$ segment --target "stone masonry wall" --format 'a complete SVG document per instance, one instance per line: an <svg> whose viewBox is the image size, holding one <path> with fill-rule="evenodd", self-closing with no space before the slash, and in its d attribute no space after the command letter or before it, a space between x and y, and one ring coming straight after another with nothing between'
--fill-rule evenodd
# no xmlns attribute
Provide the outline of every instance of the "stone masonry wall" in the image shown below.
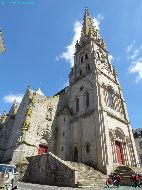
<svg viewBox="0 0 142 190"><path fill-rule="evenodd" d="M25 174L23 178L23 181L28 182L35 183L52 185L65 186L75 186L77 179L75 179L75 175L77 178L77 171L70 167L72 166L67 166L64 161L60 159L53 154L49 152L48 154L41 155L35 156L28 158L29 162L29 165Z"/></svg>

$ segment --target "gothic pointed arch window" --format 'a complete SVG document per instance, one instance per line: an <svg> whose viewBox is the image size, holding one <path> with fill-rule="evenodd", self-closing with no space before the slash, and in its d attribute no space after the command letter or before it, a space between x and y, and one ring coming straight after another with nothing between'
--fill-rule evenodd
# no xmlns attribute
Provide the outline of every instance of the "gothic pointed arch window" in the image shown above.
<svg viewBox="0 0 142 190"><path fill-rule="evenodd" d="M88 143L86 146L86 153L89 153L90 151L90 147Z"/></svg>
<svg viewBox="0 0 142 190"><path fill-rule="evenodd" d="M90 152L90 143L88 141L85 146L85 150L86 154L89 154Z"/></svg>
<svg viewBox="0 0 142 190"><path fill-rule="evenodd" d="M107 99L108 105L110 108L114 109L114 94L113 90L109 88L107 91L108 97L108 101Z"/></svg>
<svg viewBox="0 0 142 190"><path fill-rule="evenodd" d="M76 113L80 112L79 111L79 98L76 98Z"/></svg>
<svg viewBox="0 0 142 190"><path fill-rule="evenodd" d="M88 60L88 55L86 51L85 56L85 60Z"/></svg>
<svg viewBox="0 0 142 190"><path fill-rule="evenodd" d="M79 74L80 72L80 76L82 76L82 70L80 68Z"/></svg>
<svg viewBox="0 0 142 190"><path fill-rule="evenodd" d="M88 108L90 103L89 92L86 92L85 98L86 104L87 109Z"/></svg>
<svg viewBox="0 0 142 190"><path fill-rule="evenodd" d="M89 72L90 70L90 64L88 64L90 63L86 64L86 71Z"/></svg>
<svg viewBox="0 0 142 190"><path fill-rule="evenodd" d="M84 61L83 55L81 55L80 61L81 65Z"/></svg>

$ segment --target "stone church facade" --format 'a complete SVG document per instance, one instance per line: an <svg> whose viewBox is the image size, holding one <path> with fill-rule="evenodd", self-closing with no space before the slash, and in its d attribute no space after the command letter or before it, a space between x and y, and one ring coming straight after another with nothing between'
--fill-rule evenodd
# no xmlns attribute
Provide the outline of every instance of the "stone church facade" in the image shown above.
<svg viewBox="0 0 142 190"><path fill-rule="evenodd" d="M100 38L99 33L94 24L88 10L86 9L83 21L83 25L80 39L76 43L76 51L74 55L74 65L71 70L69 77L69 86L64 89L52 97L47 97L38 92L31 90L29 85L19 107L14 103L8 114L4 113L0 119L0 162L8 162L17 163L29 156L45 153L48 151L52 152L60 158L64 160L79 162L95 166L96 168L104 173L109 173L113 171L115 165L122 165L137 166L138 162L138 158L131 127L122 90L119 82L117 73L114 68L109 59L109 55L104 40Z"/></svg>

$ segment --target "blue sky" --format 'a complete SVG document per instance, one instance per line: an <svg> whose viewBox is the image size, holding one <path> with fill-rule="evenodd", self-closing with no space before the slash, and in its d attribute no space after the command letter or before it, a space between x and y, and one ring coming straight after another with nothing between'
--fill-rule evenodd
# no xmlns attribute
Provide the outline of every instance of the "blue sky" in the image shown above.
<svg viewBox="0 0 142 190"><path fill-rule="evenodd" d="M133 128L142 127L142 42L142 1L140 0L106 0L38 0L0 0L0 27L3 31L3 36L7 52L0 55L0 114L5 110L8 111L11 106L11 102L14 96L19 98L25 93L28 83L30 83L32 89L36 90L41 89L45 95L50 96L62 89L67 83L71 65L71 54L73 51L73 45L79 32L84 13L85 6L88 6L91 14L100 28L101 37L103 37L107 45L109 51L113 58L112 60L113 64L117 71L127 105L129 115Z"/></svg>

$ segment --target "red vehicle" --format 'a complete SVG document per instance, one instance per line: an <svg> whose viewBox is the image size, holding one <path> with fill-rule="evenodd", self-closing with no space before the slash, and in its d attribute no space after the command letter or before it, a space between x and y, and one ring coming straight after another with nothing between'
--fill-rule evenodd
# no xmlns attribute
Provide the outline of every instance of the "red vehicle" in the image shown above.
<svg viewBox="0 0 142 190"><path fill-rule="evenodd" d="M121 176L117 175L115 176L113 175L109 175L109 177L106 182L107 187L115 187L113 186L119 187L122 180Z"/></svg>

